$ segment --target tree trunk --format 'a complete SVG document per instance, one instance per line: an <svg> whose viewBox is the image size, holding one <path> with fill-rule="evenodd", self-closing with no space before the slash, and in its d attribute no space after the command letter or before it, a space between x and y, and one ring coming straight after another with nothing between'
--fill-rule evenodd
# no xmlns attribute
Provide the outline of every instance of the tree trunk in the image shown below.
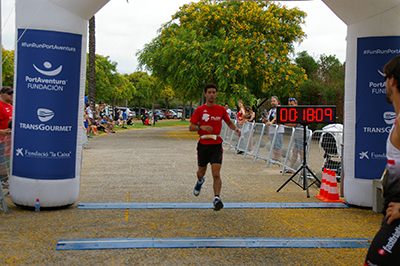
<svg viewBox="0 0 400 266"><path fill-rule="evenodd" d="M169 103L169 99L167 98L165 98L166 103L166 107L165 110L166 108L165 113L165 118L168 111Z"/></svg>
<svg viewBox="0 0 400 266"><path fill-rule="evenodd" d="M142 119L141 110L141 102L139 98L138 100L138 112L140 112L136 115L140 118L138 119Z"/></svg>
<svg viewBox="0 0 400 266"><path fill-rule="evenodd" d="M182 121L185 121L186 119L186 102L184 99L183 104L183 111L182 109L183 112L182 117Z"/></svg>
<svg viewBox="0 0 400 266"><path fill-rule="evenodd" d="M189 107L189 120L191 118L192 114L192 106L193 104L191 100Z"/></svg>
<svg viewBox="0 0 400 266"><path fill-rule="evenodd" d="M95 102L96 98L96 72L95 51L95 17L93 16L89 21L89 58L88 81L89 99L90 101Z"/></svg>

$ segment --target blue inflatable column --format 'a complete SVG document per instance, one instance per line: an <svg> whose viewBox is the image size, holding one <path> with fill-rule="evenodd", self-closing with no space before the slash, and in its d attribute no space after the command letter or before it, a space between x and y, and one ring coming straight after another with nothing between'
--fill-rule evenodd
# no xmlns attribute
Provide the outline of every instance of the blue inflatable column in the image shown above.
<svg viewBox="0 0 400 266"><path fill-rule="evenodd" d="M18 0L16 4L16 17L17 39L15 59L13 133L10 174L10 190L11 200L16 204L26 206L34 206L35 200L39 197L41 206L50 207L70 205L76 202L79 194L82 153L82 146L84 98L86 71L86 53L87 43L88 21L109 0Z"/></svg>
<svg viewBox="0 0 400 266"><path fill-rule="evenodd" d="M400 0L323 0L333 11L340 18L348 25L346 63L345 91L344 144L344 196L348 203L360 206L372 207L373 196L372 189L372 181L381 177L386 165L386 141L390 129L395 119L394 107L386 102L385 82L383 77L382 68L391 58L400 55Z"/></svg>

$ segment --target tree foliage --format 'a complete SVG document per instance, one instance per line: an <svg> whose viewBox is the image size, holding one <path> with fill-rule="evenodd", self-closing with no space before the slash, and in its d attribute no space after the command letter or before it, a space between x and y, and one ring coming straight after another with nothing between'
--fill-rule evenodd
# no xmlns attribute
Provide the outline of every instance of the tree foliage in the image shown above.
<svg viewBox="0 0 400 266"><path fill-rule="evenodd" d="M294 42L300 41L305 35L300 26L304 21L305 13L296 8L288 9L277 4L268 2L238 1L218 1L204 0L197 3L192 3L182 6L178 12L159 31L159 35L137 53L140 65L145 67L161 80L165 80L172 85L179 98L190 100L197 100L201 93L204 83L213 82L217 84L220 90L228 96L245 99L258 98L262 97L267 93L289 94L295 92L306 79L305 71L289 60L289 55L293 50Z"/></svg>
<svg viewBox="0 0 400 266"><path fill-rule="evenodd" d="M324 54L320 56L318 60L316 60L305 51L302 51L295 60L297 64L305 69L309 79L301 86L299 98L301 104L322 105L336 105L338 119L338 123L343 121L343 109L345 77L345 64L343 64L333 55L328 56Z"/></svg>
<svg viewBox="0 0 400 266"><path fill-rule="evenodd" d="M2 61L3 59L2 68L2 82L3 86L8 86L13 87L14 69L14 51L12 50L9 51L3 48L2 49Z"/></svg>
<svg viewBox="0 0 400 266"><path fill-rule="evenodd" d="M116 72L117 63L110 60L108 56L106 57L96 54L96 70L96 97L97 101L101 101L106 102L113 104L122 100L128 100L132 99L135 89L132 83L124 76ZM89 73L87 73L87 83Z"/></svg>
<svg viewBox="0 0 400 266"><path fill-rule="evenodd" d="M134 100L140 101L144 101L149 100L150 94L150 92L153 86L154 81L153 81L152 77L145 72L138 71L133 73L126 76L129 81L130 82L131 82L136 89L135 93L132 95Z"/></svg>

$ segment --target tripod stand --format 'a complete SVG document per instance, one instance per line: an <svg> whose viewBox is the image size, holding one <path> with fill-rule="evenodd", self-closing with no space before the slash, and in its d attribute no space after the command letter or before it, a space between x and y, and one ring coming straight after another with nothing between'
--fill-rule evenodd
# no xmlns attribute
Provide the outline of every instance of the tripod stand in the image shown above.
<svg viewBox="0 0 400 266"><path fill-rule="evenodd" d="M307 165L306 150L307 143L306 136L306 124L303 124L303 162L301 167L276 191L278 192L287 184L291 181L293 182L304 190L307 190L307 195L308 199L310 197L308 188L318 181L321 185L320 181L309 168ZM302 186L293 180L293 179L299 172L303 171L303 182ZM307 171L314 177L315 181L314 181L309 185L308 186L307 174L306 176L306 171Z"/></svg>

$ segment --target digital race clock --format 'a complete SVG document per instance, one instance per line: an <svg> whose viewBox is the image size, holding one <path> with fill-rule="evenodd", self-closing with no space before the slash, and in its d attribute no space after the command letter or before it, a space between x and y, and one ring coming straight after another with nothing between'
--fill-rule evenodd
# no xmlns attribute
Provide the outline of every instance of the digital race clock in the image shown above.
<svg viewBox="0 0 400 266"><path fill-rule="evenodd" d="M278 106L277 108L276 123L284 124L285 123L307 124L318 123L336 123L336 106L320 106L304 105L302 106Z"/></svg>

